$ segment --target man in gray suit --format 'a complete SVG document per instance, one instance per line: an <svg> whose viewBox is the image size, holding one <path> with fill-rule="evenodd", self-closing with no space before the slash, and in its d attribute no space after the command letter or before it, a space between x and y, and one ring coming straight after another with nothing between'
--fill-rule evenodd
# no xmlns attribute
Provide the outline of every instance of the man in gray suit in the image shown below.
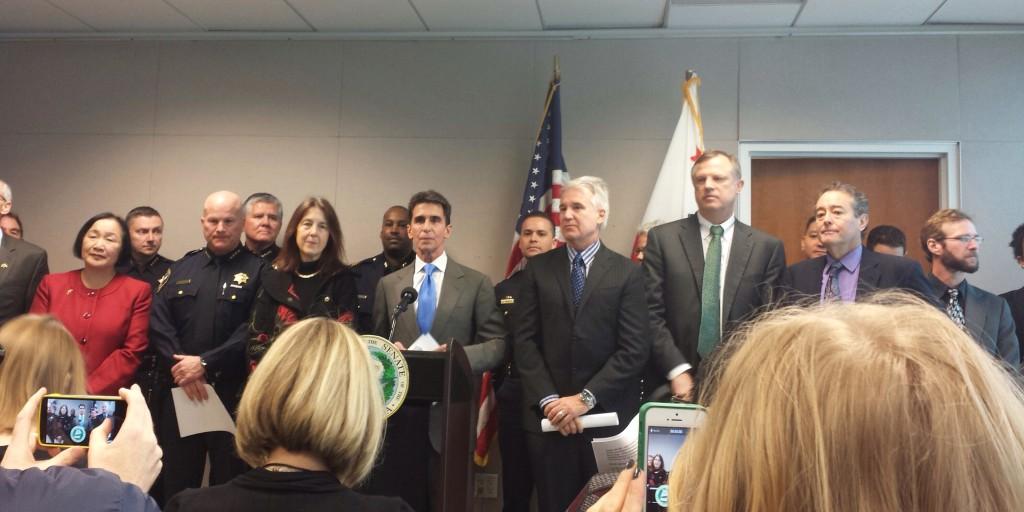
<svg viewBox="0 0 1024 512"><path fill-rule="evenodd" d="M39 282L48 272L47 253L38 246L13 237L4 235L0 231L0 325L12 318L26 312L31 304ZM12 206L12 192L10 186L0 180L0 215L10 213Z"/></svg>
<svg viewBox="0 0 1024 512"><path fill-rule="evenodd" d="M647 280L647 301L651 314L655 337L646 392L650 399L665 399L668 393L690 400L695 399L693 391L700 364L733 329L772 301L773 290L781 283L785 269L784 247L781 241L736 220L735 215L736 200L743 187L739 165L735 157L725 152L713 150L705 153L694 162L691 175L699 211L683 219L658 226L649 231L643 264Z"/></svg>
<svg viewBox="0 0 1024 512"><path fill-rule="evenodd" d="M966 275L977 271L979 267L978 249L982 241L971 218L963 212L955 209L943 209L932 215L921 230L921 246L930 265L929 281L951 320L967 332L992 355L1001 359L1013 369L1018 369L1020 364L1020 349L1010 308L1005 299L969 284L966 279Z"/></svg>

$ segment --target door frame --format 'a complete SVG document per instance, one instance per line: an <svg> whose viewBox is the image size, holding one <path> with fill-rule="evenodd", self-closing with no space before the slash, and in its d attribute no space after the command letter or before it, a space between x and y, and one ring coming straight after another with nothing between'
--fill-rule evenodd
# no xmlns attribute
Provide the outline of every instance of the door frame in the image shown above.
<svg viewBox="0 0 1024 512"><path fill-rule="evenodd" d="M939 208L959 208L962 201L960 143L956 141L742 141L738 142L738 159L746 189L751 190L751 161L758 159L783 158L937 158L939 162ZM751 194L740 194L736 217L742 222L750 225Z"/></svg>

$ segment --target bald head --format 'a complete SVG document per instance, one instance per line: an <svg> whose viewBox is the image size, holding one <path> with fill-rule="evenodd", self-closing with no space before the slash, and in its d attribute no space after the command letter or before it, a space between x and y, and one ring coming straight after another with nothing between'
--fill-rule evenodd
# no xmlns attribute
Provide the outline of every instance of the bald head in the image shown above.
<svg viewBox="0 0 1024 512"><path fill-rule="evenodd" d="M229 191L219 191L209 195L204 202L201 223L208 250L213 253L219 255L228 253L237 248L240 242L243 225L241 214L241 199L239 195Z"/></svg>

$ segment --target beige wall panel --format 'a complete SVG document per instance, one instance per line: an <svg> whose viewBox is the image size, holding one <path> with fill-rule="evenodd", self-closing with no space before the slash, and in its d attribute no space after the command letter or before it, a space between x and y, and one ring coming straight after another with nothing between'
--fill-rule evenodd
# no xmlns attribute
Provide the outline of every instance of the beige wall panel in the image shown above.
<svg viewBox="0 0 1024 512"><path fill-rule="evenodd" d="M1024 95L1020 91L1020 84L1024 83L1024 36L994 37L960 36L959 41L959 63L961 122L962 136L964 140L1024 141Z"/></svg>
<svg viewBox="0 0 1024 512"><path fill-rule="evenodd" d="M407 42L351 42L344 45L344 68L342 102L342 135L360 137L502 138L533 137L543 104L543 89L538 93L531 72L533 42L461 42L411 41Z"/></svg>
<svg viewBox="0 0 1024 512"><path fill-rule="evenodd" d="M748 39L741 42L740 59L740 139L780 140L821 139L890 139L957 140L959 133L959 114L956 37L879 37Z"/></svg>
<svg viewBox="0 0 1024 512"><path fill-rule="evenodd" d="M162 212L166 226L163 254L176 259L186 252L204 246L199 220L204 199L210 192L225 189L237 192L243 199L253 192L271 192L279 197L284 205L286 224L293 209L307 194L323 195L334 202L337 153L337 138L269 137L181 137L159 136L155 138L152 188L153 192L152 205Z"/></svg>
<svg viewBox="0 0 1024 512"><path fill-rule="evenodd" d="M4 45L9 56L0 71L0 113L4 114L2 124L4 132L33 133L143 134L152 132L157 74L157 42L27 42Z"/></svg>
<svg viewBox="0 0 1024 512"><path fill-rule="evenodd" d="M90 216L103 211L112 211L121 215L135 205L149 201L152 140L151 136L35 135L8 135L0 138L0 177L12 186L14 197L14 209L23 219L26 239L48 250L51 271L58 272L81 267L81 262L72 256L72 245L79 228Z"/></svg>
<svg viewBox="0 0 1024 512"><path fill-rule="evenodd" d="M173 135L335 136L338 132L341 72L341 42L223 42L204 41L200 42L161 42L160 81L156 128L158 134Z"/></svg>
<svg viewBox="0 0 1024 512"><path fill-rule="evenodd" d="M693 69L703 78L700 98L703 111L705 136L711 139L735 139L737 132L738 43L733 39L662 39L658 40L612 40L545 42L538 44L533 84L541 84L540 98L530 102L537 123L547 81L551 78L553 57L559 55L562 72L562 105L565 137L583 139L670 139L682 107L681 85L687 69Z"/></svg>

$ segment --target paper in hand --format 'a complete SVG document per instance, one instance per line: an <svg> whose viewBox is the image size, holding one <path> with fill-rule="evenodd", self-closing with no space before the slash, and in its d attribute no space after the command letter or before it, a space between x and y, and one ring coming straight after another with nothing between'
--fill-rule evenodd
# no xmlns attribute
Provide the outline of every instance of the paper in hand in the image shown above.
<svg viewBox="0 0 1024 512"><path fill-rule="evenodd" d="M173 404L175 409L180 437L186 437L201 433L219 431L235 434L235 425L230 415L211 385L205 384L208 400L202 401L198 400L194 401L190 399L182 388L176 387L171 389Z"/></svg>

